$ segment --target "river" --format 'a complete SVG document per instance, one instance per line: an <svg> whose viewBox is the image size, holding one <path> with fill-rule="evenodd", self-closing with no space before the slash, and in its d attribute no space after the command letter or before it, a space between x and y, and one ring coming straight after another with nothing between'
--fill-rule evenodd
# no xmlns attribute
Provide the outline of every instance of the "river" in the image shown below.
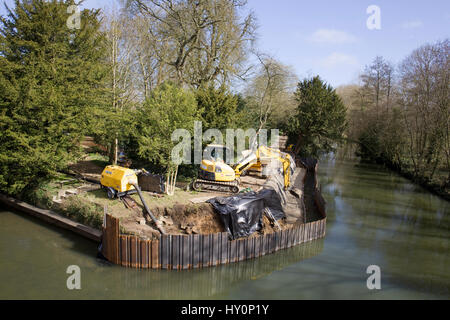
<svg viewBox="0 0 450 320"><path fill-rule="evenodd" d="M450 203L433 195L396 174L379 167L328 158L320 162L319 175L323 194L328 204L328 221L326 238L257 259L230 265L200 270L186 271L138 271L110 265L96 258L96 244L71 233L55 228L23 214L0 208L0 299L450 299L450 259L449 254L450 222ZM369 265L378 265L381 271L381 290L369 290L366 283L369 276L365 271ZM65 272L70 265L78 265L81 271L81 290L68 290L66 284L69 275Z"/></svg>

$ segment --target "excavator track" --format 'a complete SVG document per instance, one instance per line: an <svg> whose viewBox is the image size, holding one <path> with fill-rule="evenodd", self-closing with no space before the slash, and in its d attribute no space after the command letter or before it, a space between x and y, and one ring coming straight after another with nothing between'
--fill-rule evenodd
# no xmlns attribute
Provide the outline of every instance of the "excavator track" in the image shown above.
<svg viewBox="0 0 450 320"><path fill-rule="evenodd" d="M200 191L204 190L234 193L239 193L239 183L238 181L228 182L220 182L198 179L194 181L193 185L193 189L196 191Z"/></svg>

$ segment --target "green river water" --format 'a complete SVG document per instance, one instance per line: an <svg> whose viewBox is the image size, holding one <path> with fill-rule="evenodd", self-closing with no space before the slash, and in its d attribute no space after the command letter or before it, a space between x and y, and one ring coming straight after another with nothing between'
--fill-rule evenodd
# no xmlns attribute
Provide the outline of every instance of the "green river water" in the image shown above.
<svg viewBox="0 0 450 320"><path fill-rule="evenodd" d="M71 233L50 226L20 213L14 213L7 209L0 209L0 299L450 299L450 264L449 248L450 226L450 203L435 196L393 173L376 166L361 165L355 162L329 159L321 161L319 172L323 195L327 202L328 221L326 238L254 260L225 266L193 271L139 271L106 264L96 258L96 244ZM381 270L381 290L369 290L365 282L369 276L365 271L369 265L378 265ZM81 290L67 290L66 281L69 276L66 272L69 265L78 265L81 269Z"/></svg>

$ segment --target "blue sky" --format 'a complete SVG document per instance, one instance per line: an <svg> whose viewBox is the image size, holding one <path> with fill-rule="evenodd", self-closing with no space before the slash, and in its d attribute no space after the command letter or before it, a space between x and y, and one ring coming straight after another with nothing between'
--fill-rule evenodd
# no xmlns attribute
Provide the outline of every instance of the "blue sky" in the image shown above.
<svg viewBox="0 0 450 320"><path fill-rule="evenodd" d="M356 82L359 72L379 54L394 63L398 63L416 48L426 43L449 38L450 22L450 1L446 0L412 1L394 0L341 0L337 1L325 0L308 1L298 0L248 0L248 7L254 11L258 19L259 49L270 54L285 64L292 66L300 78L317 74L334 86ZM370 15L365 12L370 5L378 5L381 13L381 30L369 30L365 24ZM110 5L113 0L86 0L83 7L104 7ZM3 6L1 6L0 15L5 13ZM8 4L13 0L6 0Z"/></svg>

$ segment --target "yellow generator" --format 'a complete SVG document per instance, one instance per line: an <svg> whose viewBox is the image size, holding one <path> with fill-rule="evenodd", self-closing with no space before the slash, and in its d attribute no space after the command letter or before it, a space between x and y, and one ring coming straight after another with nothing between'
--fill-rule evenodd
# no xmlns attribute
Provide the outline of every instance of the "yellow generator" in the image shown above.
<svg viewBox="0 0 450 320"><path fill-rule="evenodd" d="M122 197L126 195L135 193L137 192L135 186L137 183L138 179L135 171L128 168L112 165L106 167L102 173L101 178L101 183L102 187L107 189L108 198L113 199L116 197Z"/></svg>

